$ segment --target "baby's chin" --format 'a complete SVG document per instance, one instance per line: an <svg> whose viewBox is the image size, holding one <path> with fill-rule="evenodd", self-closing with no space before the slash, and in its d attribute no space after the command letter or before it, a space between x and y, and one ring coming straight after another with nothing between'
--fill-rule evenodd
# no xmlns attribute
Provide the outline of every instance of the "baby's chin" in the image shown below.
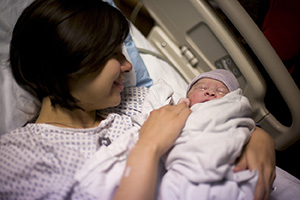
<svg viewBox="0 0 300 200"><path fill-rule="evenodd" d="M191 107L196 104L210 102L208 101L217 100L215 99L208 99L198 102L192 102L190 103L190 107Z"/></svg>

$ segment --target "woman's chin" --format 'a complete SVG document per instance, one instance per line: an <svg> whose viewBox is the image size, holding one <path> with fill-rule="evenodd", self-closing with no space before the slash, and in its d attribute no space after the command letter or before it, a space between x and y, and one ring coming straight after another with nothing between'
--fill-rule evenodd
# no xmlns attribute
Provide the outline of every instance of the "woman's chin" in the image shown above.
<svg viewBox="0 0 300 200"><path fill-rule="evenodd" d="M121 101L121 97L120 92L119 94L114 96L110 102L110 104L111 106L109 107L114 107L119 105Z"/></svg>

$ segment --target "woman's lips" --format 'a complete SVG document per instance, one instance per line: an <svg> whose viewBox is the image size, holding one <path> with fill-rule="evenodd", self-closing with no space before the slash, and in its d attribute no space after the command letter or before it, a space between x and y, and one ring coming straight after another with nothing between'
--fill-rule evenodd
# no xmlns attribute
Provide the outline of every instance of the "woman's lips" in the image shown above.
<svg viewBox="0 0 300 200"><path fill-rule="evenodd" d="M125 86L121 83L123 82L116 82L115 80L114 85L118 88L119 88L120 91L123 91L124 87Z"/></svg>

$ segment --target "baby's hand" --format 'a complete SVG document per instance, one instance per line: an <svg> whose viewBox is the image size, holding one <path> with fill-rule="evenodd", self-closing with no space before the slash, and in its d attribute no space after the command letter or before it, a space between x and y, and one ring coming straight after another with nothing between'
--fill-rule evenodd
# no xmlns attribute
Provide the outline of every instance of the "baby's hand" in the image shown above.
<svg viewBox="0 0 300 200"><path fill-rule="evenodd" d="M180 98L178 102L178 104L183 103L184 103L189 107L190 106L190 102L188 98Z"/></svg>

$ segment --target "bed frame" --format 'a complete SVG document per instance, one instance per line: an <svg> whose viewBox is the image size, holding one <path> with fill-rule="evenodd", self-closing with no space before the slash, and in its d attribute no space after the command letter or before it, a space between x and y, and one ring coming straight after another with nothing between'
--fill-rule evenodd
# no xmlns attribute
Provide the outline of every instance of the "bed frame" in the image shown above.
<svg viewBox="0 0 300 200"><path fill-rule="evenodd" d="M156 22L147 39L158 49L181 74L187 82L191 81L197 74L213 69L220 68L224 68L233 72L238 80L245 94L249 99L253 108L253 119L275 139L277 150L283 150L292 144L300 138L300 91L288 72L281 60L258 27L237 0L214 0L214 2L223 12L247 42L269 75L289 108L291 115L291 126L287 126L278 121L270 111L266 108L264 100L267 88L265 81L258 68L249 55L237 40L230 30L223 22L215 11L210 2L213 1L201 0L143 0L145 7Z"/></svg>

